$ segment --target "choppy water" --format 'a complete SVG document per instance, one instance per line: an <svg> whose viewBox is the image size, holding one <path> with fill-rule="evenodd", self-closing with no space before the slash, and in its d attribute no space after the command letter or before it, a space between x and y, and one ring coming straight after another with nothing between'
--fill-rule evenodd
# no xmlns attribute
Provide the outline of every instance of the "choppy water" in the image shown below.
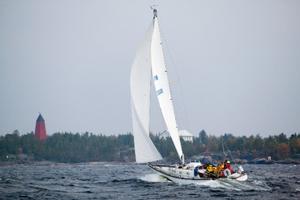
<svg viewBox="0 0 300 200"><path fill-rule="evenodd" d="M193 199L191 198L219 199L300 199L300 166L290 165L245 165L244 168L249 174L249 180L244 183L216 181L211 181L205 182L199 185L180 185L167 181L163 179L146 166L133 164L111 163L85 163L79 164L36 163L28 165L22 165L0 166L0 199L88 199Z"/></svg>

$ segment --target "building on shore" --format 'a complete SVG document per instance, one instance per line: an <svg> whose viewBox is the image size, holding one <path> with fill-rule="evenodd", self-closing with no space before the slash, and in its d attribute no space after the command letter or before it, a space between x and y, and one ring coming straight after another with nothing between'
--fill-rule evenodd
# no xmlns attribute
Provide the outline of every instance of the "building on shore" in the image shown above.
<svg viewBox="0 0 300 200"><path fill-rule="evenodd" d="M179 130L179 134L180 138L181 138L185 141L190 142L192 143L193 141L193 134L186 130Z"/></svg>
<svg viewBox="0 0 300 200"><path fill-rule="evenodd" d="M186 130L179 130L178 133L179 133L179 137L183 139L184 141L193 143L193 138L194 138L193 134ZM167 130L164 131L158 134L160 138L165 138L170 136Z"/></svg>
<svg viewBox="0 0 300 200"><path fill-rule="evenodd" d="M35 137L39 140L42 141L46 139L47 137L46 130L45 121L41 114L40 113L36 121L35 133Z"/></svg>

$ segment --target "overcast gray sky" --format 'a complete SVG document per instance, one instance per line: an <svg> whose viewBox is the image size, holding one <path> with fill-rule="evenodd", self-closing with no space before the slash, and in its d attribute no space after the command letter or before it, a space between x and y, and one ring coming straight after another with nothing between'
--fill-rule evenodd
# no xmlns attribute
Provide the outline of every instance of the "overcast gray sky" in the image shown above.
<svg viewBox="0 0 300 200"><path fill-rule="evenodd" d="M35 121L40 111L44 117L49 135L57 131L88 132L112 134L131 132L131 124L129 78L131 66L137 47L143 38L152 18L152 14L149 6L154 3L159 4L158 11L164 46L179 127L190 130L194 135L204 128L209 134L219 135L228 132L238 135L291 133L300 132L300 0L209 0L205 1L199 0L176 1L172 0L152 1L133 0L127 1L105 0L0 0L0 134L5 134L17 129L22 133L33 131L35 127ZM165 130L158 108L157 100L153 98L151 124L151 130L156 132Z"/></svg>

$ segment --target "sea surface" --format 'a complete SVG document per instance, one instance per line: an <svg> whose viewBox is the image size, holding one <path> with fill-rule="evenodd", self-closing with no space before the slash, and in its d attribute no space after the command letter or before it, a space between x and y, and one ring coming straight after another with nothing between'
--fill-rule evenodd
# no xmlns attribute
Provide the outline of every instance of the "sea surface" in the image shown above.
<svg viewBox="0 0 300 200"><path fill-rule="evenodd" d="M5 166L0 166L0 199L10 200L23 199L60 199L64 200L75 199L261 199L287 199L291 200L296 199L300 199L300 165L282 165L278 164L268 165L244 165L244 169L249 173L249 180L243 183L232 181L228 182L218 181L208 181L198 184L186 185L182 185L170 182L159 176L147 166L143 165L118 163L106 163L100 162L90 163L70 164L43 162L38 162L31 164L17 164Z"/></svg>

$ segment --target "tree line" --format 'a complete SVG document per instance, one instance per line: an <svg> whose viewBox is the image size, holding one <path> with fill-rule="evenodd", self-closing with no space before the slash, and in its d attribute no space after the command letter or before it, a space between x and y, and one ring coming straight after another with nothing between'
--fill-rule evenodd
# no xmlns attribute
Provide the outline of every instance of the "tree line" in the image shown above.
<svg viewBox="0 0 300 200"><path fill-rule="evenodd" d="M76 133L75 134L67 132L63 133L56 133L50 136L44 141L40 141L35 137L33 133L21 134L17 131L0 137L0 161L19 159L40 160L46 160L60 162L80 162L103 161L134 161L134 149L133 136L129 133L118 135L113 135L109 136L103 135L97 135L87 132L82 134ZM294 133L288 137L283 133L274 136L262 137L260 135L242 136L235 136L231 134L225 134L221 136L216 136L208 135L203 129L194 139L194 143L182 141L183 151L185 155L186 159L192 159L198 156L215 154L220 156L225 155L235 158L251 160L252 159L271 156L275 160L282 160L290 158L295 159L300 159L300 133ZM151 134L151 138L158 150L166 160L178 160L174 145L170 137L162 137Z"/></svg>

